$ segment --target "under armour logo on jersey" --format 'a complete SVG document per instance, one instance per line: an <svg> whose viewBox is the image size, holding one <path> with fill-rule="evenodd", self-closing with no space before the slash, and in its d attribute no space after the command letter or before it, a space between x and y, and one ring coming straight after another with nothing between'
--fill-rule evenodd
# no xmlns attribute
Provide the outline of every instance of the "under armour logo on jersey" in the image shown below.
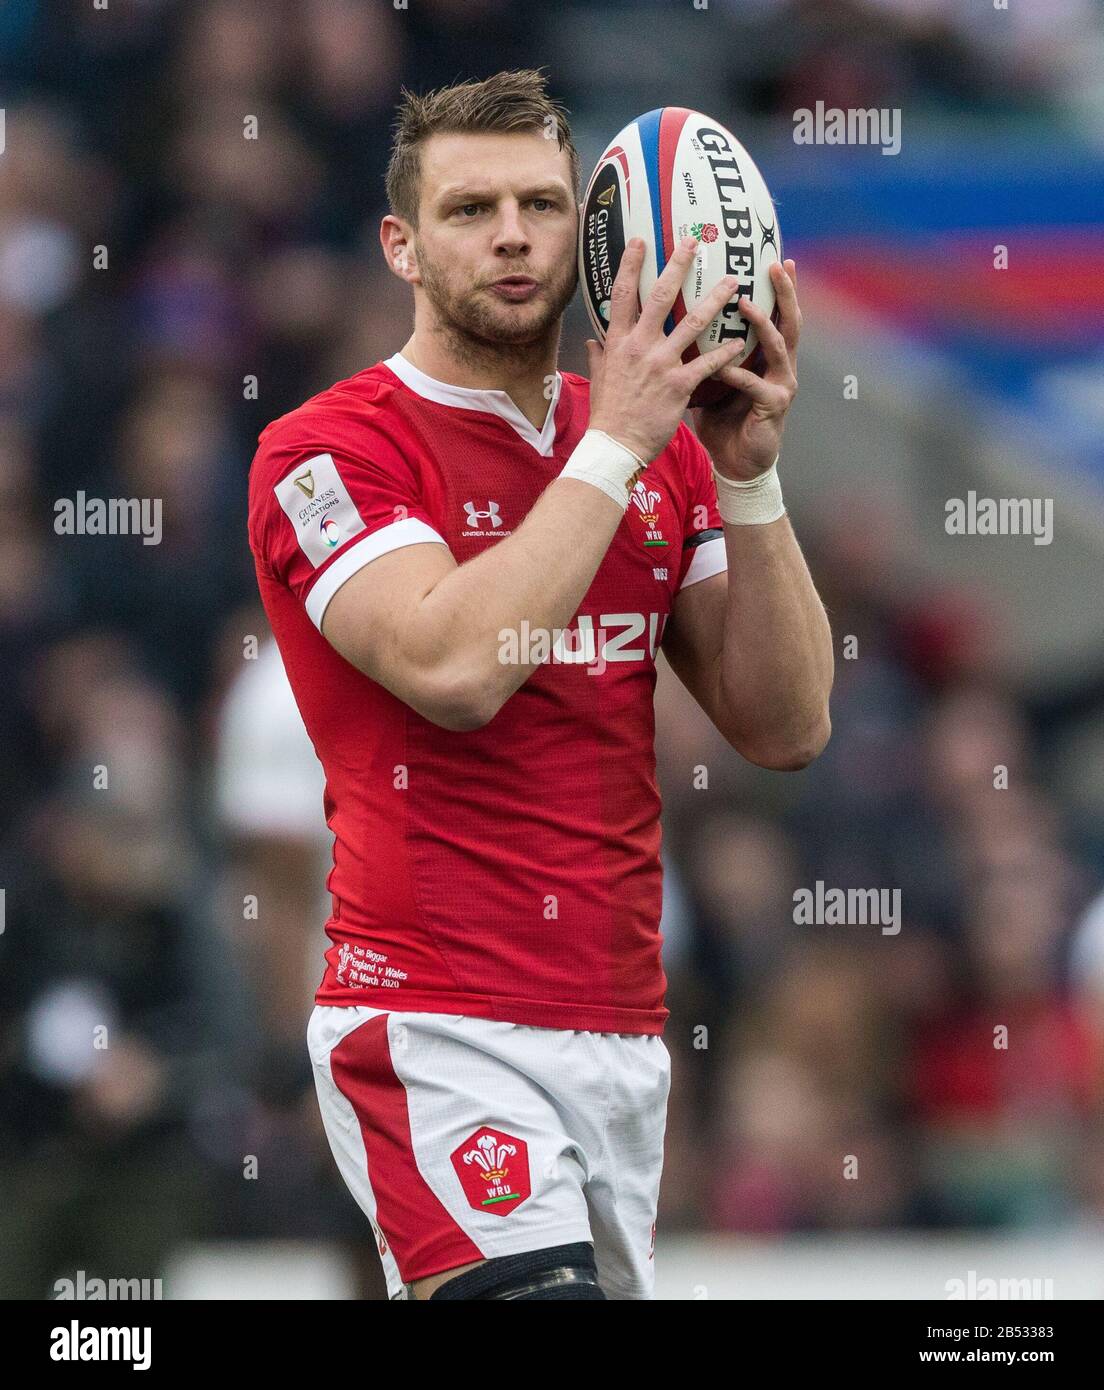
<svg viewBox="0 0 1104 1390"><path fill-rule="evenodd" d="M478 510L473 501L467 501L464 506L469 526L477 530L482 530L481 519L485 518L489 520L492 529L496 529L503 524L500 515L499 504L495 501L488 501L487 510Z"/></svg>

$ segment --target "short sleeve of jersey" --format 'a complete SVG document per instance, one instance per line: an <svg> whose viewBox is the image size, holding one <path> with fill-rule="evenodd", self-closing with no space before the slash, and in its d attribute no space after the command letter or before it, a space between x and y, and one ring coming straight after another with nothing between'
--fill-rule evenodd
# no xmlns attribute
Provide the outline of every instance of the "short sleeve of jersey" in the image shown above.
<svg viewBox="0 0 1104 1390"><path fill-rule="evenodd" d="M434 527L421 502L417 477L393 447L381 444L375 458L357 457L346 449L307 447L290 439L268 441L262 436L250 479L250 542L257 561L296 594L319 630L328 603L343 584L368 563L389 551L419 543L447 544Z"/></svg>
<svg viewBox="0 0 1104 1390"><path fill-rule="evenodd" d="M682 541L681 565L678 585L680 589L727 570L727 558L723 530L723 522L717 507L716 489L709 455L694 433L684 424L679 429L684 476L687 482L686 505Z"/></svg>

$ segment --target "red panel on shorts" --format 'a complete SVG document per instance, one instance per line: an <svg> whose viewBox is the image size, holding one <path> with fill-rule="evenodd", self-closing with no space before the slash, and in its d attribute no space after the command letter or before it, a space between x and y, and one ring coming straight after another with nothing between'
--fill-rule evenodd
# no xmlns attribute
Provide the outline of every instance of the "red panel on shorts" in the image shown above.
<svg viewBox="0 0 1104 1390"><path fill-rule="evenodd" d="M376 1016L354 1029L331 1051L330 1064L334 1082L352 1106L359 1123L367 1155L368 1174L377 1203L377 1221L390 1244L403 1281L408 1283L485 1257L453 1219L421 1175L414 1158L406 1091L391 1061L386 1016Z"/></svg>

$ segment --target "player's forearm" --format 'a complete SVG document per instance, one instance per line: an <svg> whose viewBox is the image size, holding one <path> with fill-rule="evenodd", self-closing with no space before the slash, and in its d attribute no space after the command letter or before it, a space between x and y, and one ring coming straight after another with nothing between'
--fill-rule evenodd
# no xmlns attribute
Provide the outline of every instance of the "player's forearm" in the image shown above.
<svg viewBox="0 0 1104 1390"><path fill-rule="evenodd" d="M472 708L472 726L487 722L538 666L540 653L524 635L562 633L578 610L621 520L623 509L588 482L572 478L557 478L548 486L516 532L445 575L420 603L416 630L410 634L412 657L448 667L445 686L459 692L459 702ZM536 650L538 661L525 659Z"/></svg>
<svg viewBox="0 0 1104 1390"><path fill-rule="evenodd" d="M725 537L729 574L740 578L729 585L723 647L720 662L721 703L729 726L741 730L741 750L755 762L784 770L804 766L823 750L830 732L828 701L835 673L830 625L787 516L767 525L725 525Z"/></svg>

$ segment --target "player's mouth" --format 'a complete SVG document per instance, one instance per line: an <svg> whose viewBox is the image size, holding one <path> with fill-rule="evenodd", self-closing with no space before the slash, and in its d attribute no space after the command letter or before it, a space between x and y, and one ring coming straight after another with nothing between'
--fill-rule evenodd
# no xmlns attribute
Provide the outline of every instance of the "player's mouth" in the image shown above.
<svg viewBox="0 0 1104 1390"><path fill-rule="evenodd" d="M508 276L492 284L490 288L502 297L512 302L523 302L533 297L540 288L539 282L525 276Z"/></svg>

